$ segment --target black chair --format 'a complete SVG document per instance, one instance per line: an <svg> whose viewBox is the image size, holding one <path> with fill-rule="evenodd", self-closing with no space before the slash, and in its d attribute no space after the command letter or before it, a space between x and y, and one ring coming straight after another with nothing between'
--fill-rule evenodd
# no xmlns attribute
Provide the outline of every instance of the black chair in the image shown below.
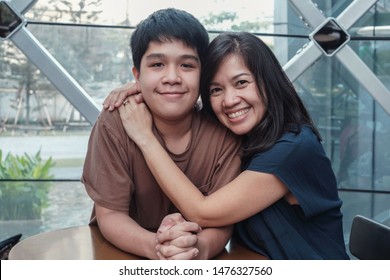
<svg viewBox="0 0 390 280"><path fill-rule="evenodd" d="M390 228L382 224L368 218L358 215L354 217L351 229L349 241L349 248L352 255L361 260L390 260Z"/></svg>
<svg viewBox="0 0 390 280"><path fill-rule="evenodd" d="M20 241L22 234L18 234L0 242L0 260L8 260L8 255L13 246L17 244Z"/></svg>

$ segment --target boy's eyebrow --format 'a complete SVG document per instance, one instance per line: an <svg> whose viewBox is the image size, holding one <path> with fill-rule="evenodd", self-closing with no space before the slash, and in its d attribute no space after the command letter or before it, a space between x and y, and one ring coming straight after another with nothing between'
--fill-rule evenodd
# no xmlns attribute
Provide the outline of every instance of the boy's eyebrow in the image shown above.
<svg viewBox="0 0 390 280"><path fill-rule="evenodd" d="M159 59L166 57L165 54L161 53L152 53L148 55L144 58L148 59L161 58ZM184 54L179 57L182 59L189 59L194 60L198 62L199 62L199 57L191 54Z"/></svg>
<svg viewBox="0 0 390 280"><path fill-rule="evenodd" d="M181 58L188 59L192 59L198 61L199 61L199 57L194 55L186 54L181 56L183 57Z"/></svg>

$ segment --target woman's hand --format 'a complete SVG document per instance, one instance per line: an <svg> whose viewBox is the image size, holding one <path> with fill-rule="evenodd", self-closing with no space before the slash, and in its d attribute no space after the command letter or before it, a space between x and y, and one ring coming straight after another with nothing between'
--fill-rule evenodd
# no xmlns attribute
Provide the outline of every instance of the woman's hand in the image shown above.
<svg viewBox="0 0 390 280"><path fill-rule="evenodd" d="M111 91L104 101L103 106L104 109L109 109L107 110L112 111L116 108L119 108L123 103L125 99L129 96L135 95L137 96L136 101L139 103L143 101L142 96L142 95L138 94L141 92L138 83L130 82L122 86Z"/></svg>
<svg viewBox="0 0 390 280"><path fill-rule="evenodd" d="M153 122L152 115L144 102L138 103L137 101L140 97L137 95L130 95L123 103L123 105L118 108L122 122L126 132L131 139L139 146L141 146L149 140L154 138L154 135L152 131L152 124Z"/></svg>

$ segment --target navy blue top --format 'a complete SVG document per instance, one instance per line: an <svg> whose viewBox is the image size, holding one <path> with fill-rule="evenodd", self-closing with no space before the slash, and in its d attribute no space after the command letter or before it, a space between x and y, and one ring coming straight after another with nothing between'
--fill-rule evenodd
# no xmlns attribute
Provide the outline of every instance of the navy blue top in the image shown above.
<svg viewBox="0 0 390 280"><path fill-rule="evenodd" d="M255 251L272 259L349 259L345 249L342 225L342 214L340 210L342 203L338 196L336 179L329 160L326 155L322 145L310 127L304 125L300 133L289 132L284 134L271 149L253 156L245 169L248 170L273 174L281 180L298 201L299 205L291 205L282 199L260 212L236 225L236 233L245 244Z"/></svg>

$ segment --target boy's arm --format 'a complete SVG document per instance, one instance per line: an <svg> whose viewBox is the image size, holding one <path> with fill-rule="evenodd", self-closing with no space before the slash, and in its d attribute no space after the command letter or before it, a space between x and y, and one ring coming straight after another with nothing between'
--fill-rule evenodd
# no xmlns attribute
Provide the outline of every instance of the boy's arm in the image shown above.
<svg viewBox="0 0 390 280"><path fill-rule="evenodd" d="M150 259L158 259L157 253L155 248L156 240L156 234L145 229L136 223L133 219L129 217L127 213L111 210L100 206L96 204L95 206L97 221L101 232L105 238L117 247L127 252Z"/></svg>
<svg viewBox="0 0 390 280"><path fill-rule="evenodd" d="M117 247L129 253L150 259L159 259L156 248L157 242L156 233L146 230L129 217L127 213L112 210L96 205L95 206L97 219L100 230L105 238ZM172 233L183 243L186 244L186 248L180 248L180 254L177 255L177 259L193 259L195 255L195 247L197 239L191 238L199 228L198 224L186 222L184 219L178 220L174 217L171 221L176 224L182 224L181 230L171 229ZM163 220L162 226L169 227L173 227L170 221ZM166 216L170 217L171 215Z"/></svg>

